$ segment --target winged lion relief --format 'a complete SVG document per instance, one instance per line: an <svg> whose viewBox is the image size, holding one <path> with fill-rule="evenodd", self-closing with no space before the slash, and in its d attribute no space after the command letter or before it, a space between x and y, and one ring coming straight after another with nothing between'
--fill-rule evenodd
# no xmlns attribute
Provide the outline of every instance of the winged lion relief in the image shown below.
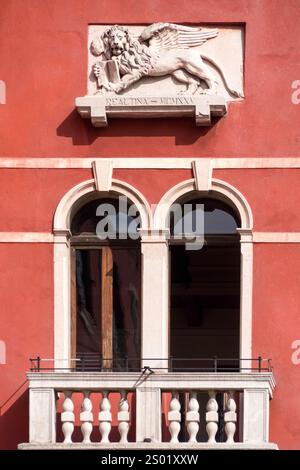
<svg viewBox="0 0 300 470"><path fill-rule="evenodd" d="M204 94L211 95L217 94L221 80L224 87L229 95L235 98L242 98L244 93L231 87L221 66L213 59L198 49L208 41L213 41L219 34L219 30L215 28L192 27L169 23L155 23L141 30L138 36L133 36L127 27L115 25L105 29L103 33L92 40L90 47L91 54L97 57L97 61L93 64L92 71L97 83L96 94L117 94L137 83L145 77L160 77L171 76L176 83L184 84L186 88L178 93L192 95Z"/></svg>
<svg viewBox="0 0 300 470"><path fill-rule="evenodd" d="M134 25L109 25L93 24L88 27L88 70L87 95L75 97L75 105L79 114L85 119L90 119L94 127L106 127L112 118L143 118L194 117L196 126L210 126L214 118L218 119L228 114L228 102L243 99L244 55L244 34L243 25L221 25L217 27L189 26L159 22L148 26Z"/></svg>

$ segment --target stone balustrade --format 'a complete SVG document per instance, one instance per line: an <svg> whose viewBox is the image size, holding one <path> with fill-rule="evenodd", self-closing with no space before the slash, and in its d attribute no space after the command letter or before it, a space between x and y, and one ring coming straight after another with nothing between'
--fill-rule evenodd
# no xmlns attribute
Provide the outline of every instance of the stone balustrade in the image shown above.
<svg viewBox="0 0 300 470"><path fill-rule="evenodd" d="M87 448L91 447L112 448L181 448L186 447L209 448L276 448L275 444L269 443L268 429L269 421L269 403L275 385L272 372L248 373L170 373L148 371L143 373L85 372L37 372L28 374L30 393L30 434L29 443L20 444L18 448ZM81 438L74 439L74 431L76 423L80 425ZM73 405L80 399L80 410ZM97 401L97 410L93 405ZM161 424L165 421L165 429ZM127 438L131 430L131 438ZM112 424L115 428L112 434Z"/></svg>

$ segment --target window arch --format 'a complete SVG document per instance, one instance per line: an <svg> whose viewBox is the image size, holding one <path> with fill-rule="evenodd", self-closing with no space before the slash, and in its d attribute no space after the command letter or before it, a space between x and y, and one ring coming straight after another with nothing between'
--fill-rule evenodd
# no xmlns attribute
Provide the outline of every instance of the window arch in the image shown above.
<svg viewBox="0 0 300 470"><path fill-rule="evenodd" d="M96 191L94 180L84 181L67 192L58 205L54 218L54 344L56 363L56 367L69 366L69 360L71 356L71 292L70 285L71 247L70 242L72 217L80 209L82 204L97 198L109 198L119 195L127 196L130 201L136 205L141 217L141 248L143 260L141 277L143 294L142 299L142 358L156 357L167 358L169 353L169 342L168 333L169 329L168 302L169 293L168 280L168 246L166 238L168 232L167 221L167 214L172 203L180 198L196 191L195 179L184 181L170 189L162 198L157 206L153 216L148 203L141 193L130 185L121 181L113 179L110 191L104 193ZM210 191L206 192L197 191L197 196L213 198L228 205L239 217L240 227L236 229L240 237L241 262L240 331L240 357L251 357L252 297L252 227L253 221L250 207L241 193L234 187L223 181L213 179ZM165 362L147 360L147 366L150 362L157 367L165 366Z"/></svg>
<svg viewBox="0 0 300 470"><path fill-rule="evenodd" d="M235 187L224 181L216 179L212 179L209 191L197 191L195 179L191 179L179 183L166 192L159 202L155 211L153 224L155 229L168 230L169 211L171 206L178 200L183 197L187 198L194 197L195 193L201 198L211 198L224 203L234 211L239 221L239 227L236 227L236 232L239 236L240 250L240 341L239 350L241 358L251 358L252 350L252 294L253 260L253 249L252 238L253 218L251 209L246 199Z"/></svg>
<svg viewBox="0 0 300 470"><path fill-rule="evenodd" d="M151 222L152 215L147 202L141 193L128 184L118 180L113 180L110 192L103 192L95 191L94 180L89 180L81 183L73 188L63 197L58 206L54 218L54 342L56 367L70 367L70 359L75 359L76 350L85 343L87 347L86 353L94 352L99 354L100 359L110 351L114 357L119 359L113 363L106 362L106 368L136 367L136 363L125 362L126 355L136 355L139 349L140 338L132 330L127 332L126 323L120 314L123 305L119 305L119 313L113 314L113 304L118 302L124 305L125 300L118 298L116 294L121 289L114 289L113 285L124 281L120 276L112 274L109 281L109 266L116 271L125 263L128 269L128 255L132 263L139 264L140 250L139 238L132 240L124 240L117 236L116 240L105 241L97 237L94 230L97 224L103 217L95 217L93 211L101 201L116 207L116 201L119 196L127 198L128 204L135 206L140 217L140 228L147 230ZM103 322L103 315L95 322L95 311L101 302L106 300L100 295L98 299L92 299L93 295L89 292L89 310L93 309L92 314L87 308L85 312L83 304L81 313L77 313L78 289L78 282L76 272L89 269L93 263L97 263L98 257L98 268L93 268L96 285L104 287L106 278L106 290L111 292L111 297L106 299L112 306L106 305L106 311L110 309L112 324L106 336L106 349L102 346L97 349L95 337L99 321ZM123 292L127 290L127 314L130 303L131 312L139 313L138 299L139 295L139 280L137 275L132 283L124 286ZM123 227L125 214L119 211L116 215L117 225ZM85 340L77 338L76 323L80 325L81 331L85 331L86 336ZM126 333L133 338L133 347L129 348L129 341L125 339ZM104 328L100 332L98 327L99 336L102 342ZM88 334L93 337L93 341L88 341ZM135 254L130 257L128 251L132 254L135 249ZM79 253L76 257L76 249ZM129 216L131 222L133 217Z"/></svg>

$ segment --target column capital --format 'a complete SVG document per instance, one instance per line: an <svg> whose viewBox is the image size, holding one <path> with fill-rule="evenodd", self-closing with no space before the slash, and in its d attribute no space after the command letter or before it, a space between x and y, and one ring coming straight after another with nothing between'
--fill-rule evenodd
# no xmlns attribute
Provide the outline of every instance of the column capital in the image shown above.
<svg viewBox="0 0 300 470"><path fill-rule="evenodd" d="M238 228L236 229L240 236L240 242L243 243L252 243L253 241L253 230L249 228Z"/></svg>
<svg viewBox="0 0 300 470"><path fill-rule="evenodd" d="M58 229L54 229L53 231L54 239L54 243L59 244L57 243L69 244L69 240L71 236L71 233L69 229L62 229L64 230Z"/></svg>
<svg viewBox="0 0 300 470"><path fill-rule="evenodd" d="M170 230L168 229L160 229L162 230L156 229L141 229L139 230L141 237L141 243L165 243L169 240L170 234Z"/></svg>

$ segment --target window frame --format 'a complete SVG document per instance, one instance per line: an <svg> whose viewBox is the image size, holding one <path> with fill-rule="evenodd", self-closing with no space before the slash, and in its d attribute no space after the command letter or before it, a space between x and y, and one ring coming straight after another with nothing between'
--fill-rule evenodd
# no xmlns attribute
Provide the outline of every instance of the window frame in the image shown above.
<svg viewBox="0 0 300 470"><path fill-rule="evenodd" d="M112 370L113 348L113 278L109 281L107 274L111 268L108 264L108 252L112 260L112 249L129 250L136 250L139 260L137 277L138 281L137 292L138 290L139 313L139 333L140 353L137 360L141 361L141 278L141 249L139 240L100 240L97 236L84 234L71 237L70 242L70 255L71 313L71 329L70 333L71 351L71 358L77 359L77 349L76 345L77 335L77 300L76 277L76 250L102 250L102 259L104 253L106 256L106 262L101 264L101 310L99 313L101 320L101 331L106 331L105 341L103 343L103 336L99 335L100 348L102 360L106 360L101 364L104 370Z"/></svg>

